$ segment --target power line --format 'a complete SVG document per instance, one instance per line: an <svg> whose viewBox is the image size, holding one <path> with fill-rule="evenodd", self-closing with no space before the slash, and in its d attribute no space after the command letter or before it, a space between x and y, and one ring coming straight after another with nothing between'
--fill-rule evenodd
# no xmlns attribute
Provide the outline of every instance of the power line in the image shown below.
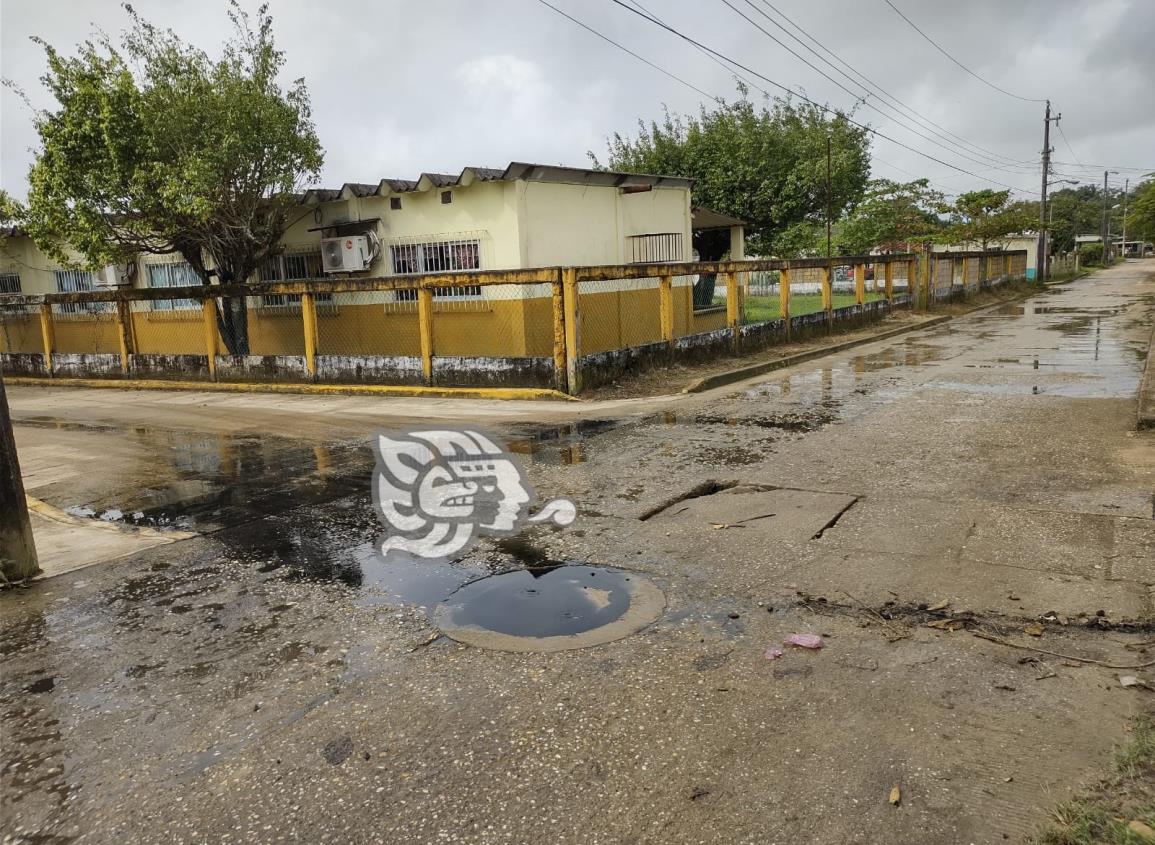
<svg viewBox="0 0 1155 845"><path fill-rule="evenodd" d="M719 99L671 72L646 59L642 56L577 19L560 9L545 0L537 0L542 4L601 39L620 49L670 78L695 91L710 100L716 101Z"/></svg>
<svg viewBox="0 0 1155 845"><path fill-rule="evenodd" d="M842 112L821 104L800 93L794 91L788 87L743 64L664 23L627 5L621 0L610 0L616 5L667 31L686 42L699 47L753 76L766 82L791 96L795 96L826 114L834 114L843 118L848 123L870 134L951 169L1016 192L1029 195L1027 191L980 175L964 168L957 166L917 149L871 127L858 122Z"/></svg>
<svg viewBox="0 0 1155 845"><path fill-rule="evenodd" d="M1018 175L1022 170L1021 165L1016 169L1011 169L987 157L987 160L976 158L958 150L946 147L935 139L913 128L908 124L881 110L870 102L871 92L859 83L851 79L852 83L866 91L865 96L851 90L828 74L774 35L727 0L720 1L770 39L844 92L898 126L950 153L971 162ZM748 0L744 0L753 8L776 25L775 21L756 7Z"/></svg>
<svg viewBox="0 0 1155 845"><path fill-rule="evenodd" d="M850 71L853 76L846 73L829 60L818 55L800 39L767 13L753 4L752 0L744 1L775 26L842 76L877 97L880 101L887 100L897 109L921 126L948 143L956 145L989 159L994 163L1003 163L1017 167L1028 165L1033 166L1033 162L1011 158L981 146L953 132L923 115L899 99L849 63L803 28L768 0L759 0L762 4L771 10L818 48Z"/></svg>
<svg viewBox="0 0 1155 845"><path fill-rule="evenodd" d="M1023 101L1041 103L1046 99L1023 97L1008 91L990 82L973 71L957 59L936 42L915 24L889 0L884 0L892 9L898 15L917 32L940 52L969 74L991 88L1007 96Z"/></svg>
<svg viewBox="0 0 1155 845"><path fill-rule="evenodd" d="M1079 160L1061 127L1061 123L1057 122L1056 127L1065 145L1075 161L1078 165Z"/></svg>

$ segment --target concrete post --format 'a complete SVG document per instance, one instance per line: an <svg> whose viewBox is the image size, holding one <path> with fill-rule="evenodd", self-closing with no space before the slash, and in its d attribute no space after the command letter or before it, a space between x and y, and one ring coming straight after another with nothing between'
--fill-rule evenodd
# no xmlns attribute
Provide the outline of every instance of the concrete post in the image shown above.
<svg viewBox="0 0 1155 845"><path fill-rule="evenodd" d="M581 370L580 366L581 346L579 295L576 268L563 268L562 275L567 380L569 395L579 395L582 388Z"/></svg>
<svg viewBox="0 0 1155 845"><path fill-rule="evenodd" d="M318 341L318 332L315 297L312 293L301 294L301 308L304 338L304 354L306 367L310 380L316 379L316 361Z"/></svg>
<svg viewBox="0 0 1155 845"><path fill-rule="evenodd" d="M659 281L659 299L661 332L662 338L672 349L674 344L674 320L673 297L673 276L664 274Z"/></svg>
<svg viewBox="0 0 1155 845"><path fill-rule="evenodd" d="M884 271L884 289L885 297L888 303L893 303L893 262L887 259L883 265ZM877 278L877 266L876 268L876 280Z"/></svg>
<svg viewBox="0 0 1155 845"><path fill-rule="evenodd" d="M736 355L740 350L740 296L737 273L733 272L725 273L727 296L727 324L730 328L732 350Z"/></svg>
<svg viewBox="0 0 1155 845"><path fill-rule="evenodd" d="M130 303L126 301L117 301L116 306L116 318L122 376L128 377L130 373L130 356L133 351L133 341Z"/></svg>
<svg viewBox="0 0 1155 845"><path fill-rule="evenodd" d="M432 299L433 293L432 289L427 287L418 288L418 309L420 344L424 381L425 385L431 385L433 377L432 366L432 359L434 352L432 320L433 322L433 315Z"/></svg>
<svg viewBox="0 0 1155 845"><path fill-rule="evenodd" d="M45 362L45 370L49 376L53 375L53 354L55 350L55 339L53 317L51 304L45 303L41 305L40 321L43 351Z"/></svg>
<svg viewBox="0 0 1155 845"><path fill-rule="evenodd" d="M216 381L216 360L218 348L218 336L215 300L207 297L202 303L202 307L204 339L207 358L207 366L210 380Z"/></svg>
<svg viewBox="0 0 1155 845"><path fill-rule="evenodd" d="M789 338L791 333L790 296L790 272L788 268L784 268L779 271L780 303L780 315L785 323L785 327L786 337Z"/></svg>
<svg viewBox="0 0 1155 845"><path fill-rule="evenodd" d="M854 268L855 290L855 301L857 305L861 306L865 304L865 295L866 291L865 282L865 264L857 264Z"/></svg>
<svg viewBox="0 0 1155 845"><path fill-rule="evenodd" d="M0 575L6 583L21 581L32 577L40 572L15 445L2 373L0 375Z"/></svg>
<svg viewBox="0 0 1155 845"><path fill-rule="evenodd" d="M553 330L553 348L554 388L561 392L567 392L567 373L566 342L564 312L564 298L561 267L557 269L557 279L551 284L551 303Z"/></svg>

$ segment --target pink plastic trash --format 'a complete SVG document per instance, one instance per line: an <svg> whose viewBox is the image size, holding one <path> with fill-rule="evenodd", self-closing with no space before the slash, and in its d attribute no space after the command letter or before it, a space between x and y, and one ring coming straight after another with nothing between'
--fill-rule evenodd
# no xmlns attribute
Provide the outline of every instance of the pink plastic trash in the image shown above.
<svg viewBox="0 0 1155 845"><path fill-rule="evenodd" d="M811 634L793 634L785 640L785 644L810 649L818 649L822 648L823 643L821 635Z"/></svg>
<svg viewBox="0 0 1155 845"><path fill-rule="evenodd" d="M768 647L764 653L764 657L768 660L774 660L783 656L784 655L784 651L780 649L772 647Z"/></svg>

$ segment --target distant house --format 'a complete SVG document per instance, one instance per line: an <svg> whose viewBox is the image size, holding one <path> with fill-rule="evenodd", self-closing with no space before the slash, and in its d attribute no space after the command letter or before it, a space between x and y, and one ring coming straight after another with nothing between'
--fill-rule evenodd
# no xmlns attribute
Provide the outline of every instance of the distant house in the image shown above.
<svg viewBox="0 0 1155 845"><path fill-rule="evenodd" d="M987 244L987 249L1000 249L1010 251L1025 250L1027 254L1026 259L1026 278L1034 279L1037 262L1038 234L1031 232L1005 236ZM954 244L935 244L934 252L977 251L983 249L983 244L976 242L965 242Z"/></svg>

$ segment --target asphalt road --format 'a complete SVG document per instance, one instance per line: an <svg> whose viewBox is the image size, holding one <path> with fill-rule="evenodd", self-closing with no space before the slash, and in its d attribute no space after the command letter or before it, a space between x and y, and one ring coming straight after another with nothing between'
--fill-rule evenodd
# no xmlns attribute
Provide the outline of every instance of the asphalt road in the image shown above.
<svg viewBox="0 0 1155 845"><path fill-rule="evenodd" d="M31 493L55 506L201 535L0 595L0 719L4 745L0 826L8 842L955 843L1023 841L1057 803L1101 771L1147 693L1119 685L1120 670L993 643L973 633L1113 665L1151 659L1123 647L1149 638L1155 543L1155 432L1135 433L1135 394L1155 313L1155 273L1133 262L1019 302L829 357L703 396L558 407L153 395L20 389L9 395ZM381 530L370 508L368 431L449 416L483 424L509 440L541 497L572 496L580 514L569 529L539 528L446 565L386 562L372 548ZM660 588L664 609L642 630L594 647L546 653L495 652L440 636L430 617L465 581L506 570L546 571L558 563L623 570ZM820 651L781 646L794 633L822 635ZM534 580L546 594L558 576Z"/></svg>

